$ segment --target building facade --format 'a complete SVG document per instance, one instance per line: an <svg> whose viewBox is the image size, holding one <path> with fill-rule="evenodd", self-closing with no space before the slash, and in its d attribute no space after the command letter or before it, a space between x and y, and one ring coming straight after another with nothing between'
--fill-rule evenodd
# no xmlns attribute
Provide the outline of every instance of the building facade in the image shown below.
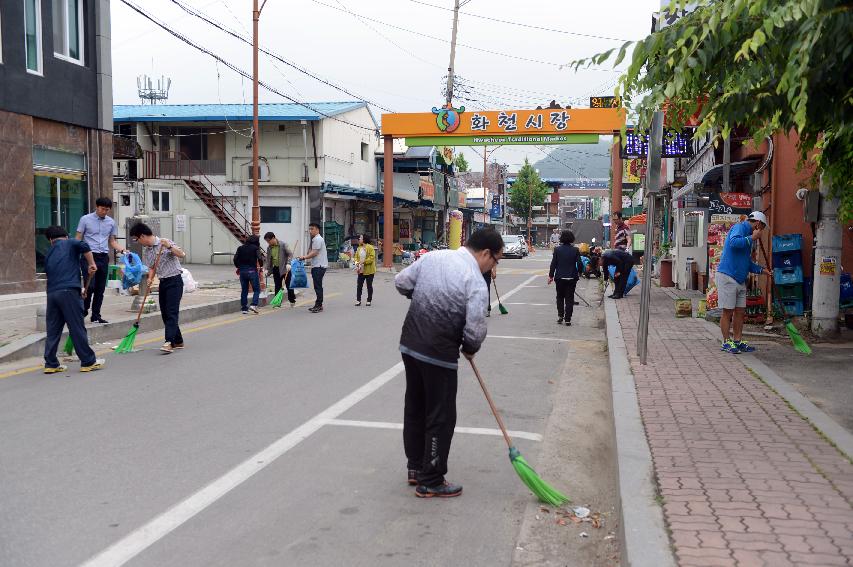
<svg viewBox="0 0 853 567"><path fill-rule="evenodd" d="M112 87L110 61L110 5L108 0L69 0L62 2L43 0L24 0L0 4L0 174L0 216L5 224L0 237L0 293L31 292L44 287L38 275L43 269L44 254L49 246L43 232L50 225L61 225L73 235L80 217L90 211L98 197L111 195L112 188Z"/></svg>

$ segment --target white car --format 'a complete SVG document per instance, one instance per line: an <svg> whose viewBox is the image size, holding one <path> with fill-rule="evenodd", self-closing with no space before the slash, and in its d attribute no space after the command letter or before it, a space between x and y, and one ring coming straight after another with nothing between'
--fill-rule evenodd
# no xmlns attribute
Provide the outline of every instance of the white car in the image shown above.
<svg viewBox="0 0 853 567"><path fill-rule="evenodd" d="M513 257L522 258L527 255L527 247L522 235L503 235L504 246L503 257Z"/></svg>

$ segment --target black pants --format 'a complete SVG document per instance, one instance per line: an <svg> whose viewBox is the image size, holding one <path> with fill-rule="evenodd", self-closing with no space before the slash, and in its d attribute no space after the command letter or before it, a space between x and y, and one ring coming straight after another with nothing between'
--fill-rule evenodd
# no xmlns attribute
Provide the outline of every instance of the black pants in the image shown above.
<svg viewBox="0 0 853 567"><path fill-rule="evenodd" d="M100 319L104 295L108 277L109 263L109 253L93 253L93 257L98 271L93 275L84 304L84 309L87 313L91 309L91 319L94 320ZM88 265L84 258L81 262L81 269L85 282L88 277Z"/></svg>
<svg viewBox="0 0 853 567"><path fill-rule="evenodd" d="M556 289L556 300L558 317L563 318L570 323L573 313L575 289L577 284L578 279L555 279Z"/></svg>
<svg viewBox="0 0 853 567"><path fill-rule="evenodd" d="M616 255L609 255L604 258L603 268L605 273L605 277L609 279L609 266L614 266L615 273L620 274L614 278L614 294L618 297L623 296L626 287L629 274L633 264L631 256L626 253Z"/></svg>
<svg viewBox="0 0 853 567"><path fill-rule="evenodd" d="M45 366L54 368L60 366L56 355L62 333L63 327L67 325L71 339L82 366L89 366L95 363L96 356L89 343L82 313L83 301L80 288L55 291L47 294L46 319L46 336L44 356Z"/></svg>
<svg viewBox="0 0 853 567"><path fill-rule="evenodd" d="M161 315L165 328L165 340L173 345L179 345L184 343L179 326L179 309L184 287L181 275L176 275L159 280L159 300Z"/></svg>
<svg viewBox="0 0 853 567"><path fill-rule="evenodd" d="M282 281L283 279L278 266L274 266L270 269L274 280L275 294L276 294L283 288Z"/></svg>
<svg viewBox="0 0 853 567"><path fill-rule="evenodd" d="M487 308L487 312L491 312L491 282L492 280L491 275L491 271L490 271L483 274L487 287L488 299Z"/></svg>
<svg viewBox="0 0 853 567"><path fill-rule="evenodd" d="M418 470L418 483L427 486L436 486L442 484L447 471L447 462L456 421L457 370L441 367L418 360L408 355L402 355L406 373L406 383L403 438L408 470Z"/></svg>
<svg viewBox="0 0 853 567"><path fill-rule="evenodd" d="M373 282L375 274L366 275L362 274L358 274L357 279L357 301L361 303L363 285L366 281L367 285L367 301L368 303L372 301L373 291Z"/></svg>
<svg viewBox="0 0 853 567"><path fill-rule="evenodd" d="M323 278L326 272L326 268L322 267L311 267L311 273L314 290L316 295L315 306L323 306Z"/></svg>
<svg viewBox="0 0 853 567"><path fill-rule="evenodd" d="M287 297L289 303L294 304L296 301L295 291L290 287L291 277L291 273L289 270L284 277L284 285L287 289ZM274 272L278 271L278 268L273 268ZM279 288L277 284L276 290L278 291Z"/></svg>

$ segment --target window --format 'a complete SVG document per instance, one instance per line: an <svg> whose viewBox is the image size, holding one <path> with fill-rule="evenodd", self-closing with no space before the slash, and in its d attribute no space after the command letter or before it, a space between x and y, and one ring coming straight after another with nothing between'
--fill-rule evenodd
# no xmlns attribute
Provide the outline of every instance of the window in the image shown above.
<svg viewBox="0 0 853 567"><path fill-rule="evenodd" d="M684 247L698 247L700 217L695 215L686 216L684 227L684 241L682 245Z"/></svg>
<svg viewBox="0 0 853 567"><path fill-rule="evenodd" d="M261 206L260 209L261 223L291 223L291 207L269 206Z"/></svg>
<svg viewBox="0 0 853 567"><path fill-rule="evenodd" d="M369 161L369 145L366 143L361 142L361 159L366 162Z"/></svg>
<svg viewBox="0 0 853 567"><path fill-rule="evenodd" d="M26 63L27 71L36 74L41 74L42 70L41 25L40 0L24 0L25 40Z"/></svg>
<svg viewBox="0 0 853 567"><path fill-rule="evenodd" d="M52 0L54 54L60 58L83 63L83 25L82 0Z"/></svg>
<svg viewBox="0 0 853 567"><path fill-rule="evenodd" d="M151 193L151 212L170 212L170 191L152 190Z"/></svg>

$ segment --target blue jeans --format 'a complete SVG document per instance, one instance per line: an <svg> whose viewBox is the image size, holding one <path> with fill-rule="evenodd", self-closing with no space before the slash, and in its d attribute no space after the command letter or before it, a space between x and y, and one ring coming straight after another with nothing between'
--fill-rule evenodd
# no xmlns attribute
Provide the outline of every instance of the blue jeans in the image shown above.
<svg viewBox="0 0 853 567"><path fill-rule="evenodd" d="M252 306L257 307L259 302L260 288L259 276L256 268L245 268L241 267L239 270L240 274L241 292L241 309L245 311L248 307L248 287L251 282L253 290Z"/></svg>
<svg viewBox="0 0 853 567"><path fill-rule="evenodd" d="M184 286L181 275L176 275L159 280L159 300L161 315L165 329L165 341L169 342L173 345L183 345L183 340L179 325L179 314L180 302L183 294Z"/></svg>
<svg viewBox="0 0 853 567"><path fill-rule="evenodd" d="M79 287L51 292L47 294L46 319L46 337L44 358L46 367L55 368L60 365L56 355L62 333L63 327L67 325L71 339L82 366L89 366L95 363L96 356L89 343L82 313L83 303Z"/></svg>

